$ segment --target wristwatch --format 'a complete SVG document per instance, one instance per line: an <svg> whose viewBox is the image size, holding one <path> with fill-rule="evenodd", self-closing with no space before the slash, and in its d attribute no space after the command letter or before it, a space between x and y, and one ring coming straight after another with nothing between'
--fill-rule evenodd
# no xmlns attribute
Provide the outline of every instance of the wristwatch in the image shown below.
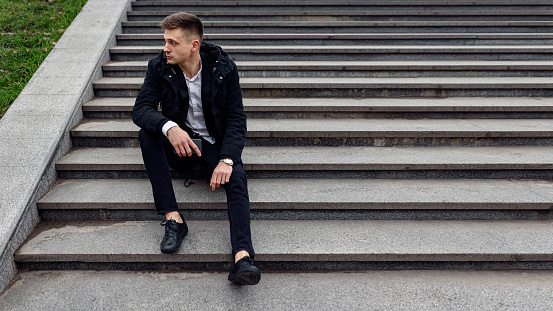
<svg viewBox="0 0 553 311"><path fill-rule="evenodd" d="M234 162L233 160L229 158L224 158L226 159L221 159L220 162L222 162L230 166L233 166Z"/></svg>

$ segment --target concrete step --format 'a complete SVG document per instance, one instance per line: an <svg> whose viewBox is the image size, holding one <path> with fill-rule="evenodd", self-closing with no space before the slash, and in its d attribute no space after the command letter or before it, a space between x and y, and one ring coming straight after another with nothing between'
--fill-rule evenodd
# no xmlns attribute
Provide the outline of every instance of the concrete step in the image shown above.
<svg viewBox="0 0 553 311"><path fill-rule="evenodd" d="M477 220L530 220L543 220L551 218L550 210L553 199L553 182L544 180L429 180L376 179L369 180L355 179L321 179L317 180L301 179L251 179L248 183L252 219L257 220L377 220ZM42 220L157 220L150 182L144 179L73 179L61 181L46 195L37 204ZM194 180L195 184L185 188L182 179L175 179L173 185L177 200L185 217L190 220L228 220L225 194L221 190L213 192L206 181Z"/></svg>
<svg viewBox="0 0 553 311"><path fill-rule="evenodd" d="M292 271L296 273L265 273L261 286L247 289L249 298L236 300L236 292L225 280L231 261L223 190L219 190L209 197L203 169L194 170L196 184L189 188L174 180L179 202L191 202L184 210L191 229L180 252L171 257L158 252L163 230L157 222L139 148L75 148L56 165L61 182L39 203L43 222L15 255L19 269L113 270L105 271L23 272L0 299L0 308L41 309L80 309L118 305L120 309L164 308L174 306L174 288L183 288L188 301L202 301L202 309L228 309L237 306L259 309L336 309L346 307L365 310L369 304L385 309L433 307L447 310L462 309L550 309L550 276L547 272L447 271L443 269L553 269L551 198L553 155L549 134L551 114L547 102L553 93L546 65L527 69L508 67L504 71L525 71L524 75L543 73L545 78L462 78L474 70L501 71L490 67L470 68L429 66L412 69L395 65L357 64L355 73L372 71L373 80L340 77L339 69L323 63L317 70L297 70L297 64L289 63L285 68L252 63L242 79L246 101L266 96L250 106L250 141L290 144L359 144L343 140L349 136L375 146L413 145L417 135L465 133L465 142L526 139L523 143L549 146L483 147L247 147L243 153L249 177L257 265L264 271ZM366 8L367 1L303 1L299 7L296 1L137 1L132 5L147 10L208 10L260 12L246 21L206 18L206 31L222 45L242 45L228 51L237 60L291 60L366 61L427 60L550 61L553 28L551 0L489 0L369 1L383 6ZM75 136L120 136L134 140L137 128L126 130L130 98L113 106L107 98L90 105L115 112L121 120L88 120L73 132ZM98 96L134 96L142 81L103 79L96 84ZM403 120L403 128L394 120L366 120L378 116L397 117L395 110L414 117L427 113L434 119L454 114L458 120ZM287 43L300 48L282 48L285 39L250 37L223 37L240 31L258 34L290 33L297 38ZM155 19L149 22L131 21L123 25L125 32L162 33ZM382 79L392 71L411 71L431 79ZM273 15L271 21L255 21L268 11L289 10L287 21ZM459 36L426 41L412 32L455 34ZM348 34L358 32L362 37L321 38L313 35L319 31ZM505 36L503 41L462 36L482 32ZM468 120L465 116L499 116L509 114L513 120ZM370 269L442 269L438 271L366 271ZM435 77L435 70L457 71L453 78ZM380 98L389 96L420 96L423 101ZM415 136L410 140L393 141L392 132ZM452 137L434 137L429 145L449 143ZM330 75L331 79L308 79L313 72ZM304 119L330 117L324 126ZM114 58L135 60L133 53L115 54ZM518 41L506 35L529 33L527 39ZM121 42L133 39L151 46L161 44L122 36ZM144 61L160 50L140 51ZM410 10L428 10L411 16L402 5L411 5ZM460 99L461 106L450 96L491 96ZM517 12L516 17L499 16L501 10ZM394 298L391 303L381 292L384 287ZM521 120L519 113L542 120ZM297 77L283 76L282 70L296 73ZM303 269L330 273L297 273ZM335 15L314 15L318 9ZM462 13L455 17L448 16L446 10ZM293 120L270 120L282 115ZM313 11L299 16L300 8ZM542 15L524 15L537 10ZM130 274L121 270L143 270ZM450 126L464 125L453 132ZM177 270L170 275L160 270ZM305 98L331 96L345 98ZM374 137L386 132L390 137ZM355 97L363 98L352 106Z"/></svg>
<svg viewBox="0 0 553 311"><path fill-rule="evenodd" d="M223 46L224 50L229 54L234 61L364 61L476 61L550 61L553 54L553 46L528 45L498 46L430 46L426 45L420 46L367 46L354 45L350 46ZM110 49L111 61L147 61L157 56L161 51L163 47L141 46L117 46Z"/></svg>
<svg viewBox="0 0 553 311"><path fill-rule="evenodd" d="M149 310L171 309L186 296L186 306L192 310L233 310L237 305L246 310L338 310L346 307L352 310L365 310L369 305L376 310L418 310L423 306L430 306L426 309L459 311L470 310L495 311L548 310L553 303L553 299L547 294L553 291L553 272L547 270L535 271L428 271L417 270L413 271L303 272L290 273L282 272L263 273L260 284L254 287L238 288L227 281L228 272L214 272L114 271L27 271L20 273L14 283L0 298L0 308L4 310L27 311L59 310L62 299L62 307L76 311L89 311L92 305L102 308L117 306L118 310L135 310L139 308ZM92 304L84 304L89 300Z"/></svg>
<svg viewBox="0 0 553 311"><path fill-rule="evenodd" d="M553 146L553 119L512 119L508 120L500 119L430 119L416 120L394 119L248 119L247 146L310 146L314 145L327 146L485 146L522 145ZM138 137L139 128L129 119L85 119L70 132L75 147L120 147L139 146Z"/></svg>
<svg viewBox="0 0 553 311"><path fill-rule="evenodd" d="M410 9L427 10L449 10L455 12L455 10L470 10L477 11L497 9L519 10L537 10L541 9L546 10L552 10L551 3L546 1L523 3L519 1L496 2L490 1L457 1L453 2L441 1L434 2L430 1L379 1L367 3L366 1L324 1L320 2L310 1L285 1L281 2L253 1L238 2L232 1L206 1L199 3L198 2L160 1L150 2L138 1L133 4L133 11L187 11L185 10L198 11L200 10L213 12L239 10L243 12L252 12L258 10L287 12L285 11L336 11L340 12L349 11L383 10L387 11L394 10Z"/></svg>
<svg viewBox="0 0 553 311"><path fill-rule="evenodd" d="M233 21L237 20L260 21L271 21L275 20L284 21L328 20L333 21L339 20L354 21L438 21L446 19L450 21L466 20L475 21L490 21L507 20L511 21L532 20L553 20L553 10L530 10L504 9L496 6L495 10L485 9L479 10L475 9L465 10L459 9L454 11L445 9L431 9L427 7L417 10L415 4L405 8L396 8L396 10L384 10L377 6L373 6L357 11L336 10L336 7L331 10L315 10L275 11L267 10L262 7L255 10L241 11L235 8L228 11L198 10L187 9L186 12L196 15L204 21ZM133 11L127 13L128 21L160 21L175 11Z"/></svg>
<svg viewBox="0 0 553 311"><path fill-rule="evenodd" d="M463 78L451 77L427 77L423 78L241 78L242 93L245 98L262 97L399 97L474 97L521 96L544 97L553 96L553 82L551 78L529 77L522 78L512 77L467 77ZM137 96L143 82L143 78L103 78L93 83L95 95L102 97L132 97Z"/></svg>
<svg viewBox="0 0 553 311"><path fill-rule="evenodd" d="M219 1L211 0L202 1L201 5L207 6L211 8L216 8L222 6L279 6L284 7L294 5L302 5L311 7L324 6L341 6L346 7L350 5L367 5L385 7L410 6L439 6L452 7L463 6L478 7L491 6L495 7L508 6L520 7L531 6L546 6L551 4L546 0L531 0L521 3L517 0L479 0L475 1L467 0L458 0L454 2L443 0L392 0L388 1L382 0L376 0L368 2L361 0L339 0L335 1L329 0L316 1L312 0L284 0L277 3L269 0L248 0L237 2L230 0L223 0ZM158 0L154 1L148 0L137 0L136 2L145 5L160 6L175 3L191 6L200 4L193 0L183 0L179 1L173 0Z"/></svg>
<svg viewBox="0 0 553 311"><path fill-rule="evenodd" d="M553 32L553 21L333 21L324 20L320 21L207 21L203 23L206 33L330 33L415 33L451 32L456 33L468 32L472 33L476 32L493 33L503 32L520 33L549 33ZM122 25L123 33L163 33L158 21L123 21Z"/></svg>
<svg viewBox="0 0 553 311"><path fill-rule="evenodd" d="M250 178L319 178L342 179L360 178L365 179L400 178L443 178L447 179L466 178L494 179L499 178L539 179L553 178L553 147L504 146L488 147L353 147L349 146L335 147L309 146L311 147L245 147L243 154L244 167ZM127 147L125 148L75 148L57 162L56 167L59 177L65 179L113 178L147 178L139 147ZM205 172L194 171L190 178L207 178ZM173 172L175 178L184 178L179 172Z"/></svg>
<svg viewBox="0 0 553 311"><path fill-rule="evenodd" d="M204 34L204 42L225 46L240 45L244 46L253 45L290 45L294 46L311 45L323 45L328 46L341 45L459 45L553 45L553 34L549 33L257 33L229 33L213 34ZM155 34L117 34L117 46L164 46L163 33Z"/></svg>
<svg viewBox="0 0 553 311"><path fill-rule="evenodd" d="M333 62L325 61L237 61L240 77L379 77L385 78L398 77L489 77L493 76L500 77L553 77L553 61L470 61L398 61L394 62L386 61L337 61ZM104 77L145 77L147 66L147 61L141 61L115 62L111 61L102 66Z"/></svg>
<svg viewBox="0 0 553 311"><path fill-rule="evenodd" d="M308 119L333 118L415 118L421 119L428 118L454 119L465 118L520 118L553 118L553 99L549 98L529 97L467 97L469 98L455 97L451 98L421 98L417 99L373 98L271 98L244 98L244 109L249 118ZM114 119L119 118L131 118L131 112L135 102L135 98L114 97L97 97L83 105L83 112L86 118Z"/></svg>
<svg viewBox="0 0 553 311"><path fill-rule="evenodd" d="M392 221L341 221L337 220L321 221L268 221L254 220L251 225L257 265L262 269L276 268L291 270L301 269L332 270L368 269L389 264L391 269L396 268L393 264L419 269L426 265L445 266L468 265L481 268L492 266L509 268L551 266L553 262L553 221ZM158 248L164 232L158 221L131 221L41 222L32 234L14 255L15 261L24 269L115 269L167 269L167 263L180 268L174 270L207 270L211 267L226 270L231 262L228 221L188 221L189 232L178 252L170 256L161 253Z"/></svg>

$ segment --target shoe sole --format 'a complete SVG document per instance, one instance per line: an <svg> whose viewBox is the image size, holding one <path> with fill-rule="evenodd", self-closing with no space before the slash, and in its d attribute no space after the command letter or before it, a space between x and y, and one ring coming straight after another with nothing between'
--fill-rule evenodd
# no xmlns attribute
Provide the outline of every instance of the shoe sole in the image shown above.
<svg viewBox="0 0 553 311"><path fill-rule="evenodd" d="M257 274L253 272L244 272L240 274L239 274L236 279L232 280L233 283L237 285L254 285L258 284L260 280L260 276Z"/></svg>
<svg viewBox="0 0 553 311"><path fill-rule="evenodd" d="M164 254L172 254L176 253L179 249L180 247L175 250L166 251L162 250L160 251Z"/></svg>

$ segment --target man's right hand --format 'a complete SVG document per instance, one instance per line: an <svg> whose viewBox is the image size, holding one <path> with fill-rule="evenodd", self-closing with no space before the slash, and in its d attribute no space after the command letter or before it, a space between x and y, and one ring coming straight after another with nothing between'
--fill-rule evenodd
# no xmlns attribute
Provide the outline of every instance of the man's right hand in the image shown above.
<svg viewBox="0 0 553 311"><path fill-rule="evenodd" d="M179 157L188 156L192 156L192 150L194 150L198 156L201 156L201 153L198 147L193 141L188 134L188 133L177 126L174 126L167 130L167 136L170 142L175 149Z"/></svg>

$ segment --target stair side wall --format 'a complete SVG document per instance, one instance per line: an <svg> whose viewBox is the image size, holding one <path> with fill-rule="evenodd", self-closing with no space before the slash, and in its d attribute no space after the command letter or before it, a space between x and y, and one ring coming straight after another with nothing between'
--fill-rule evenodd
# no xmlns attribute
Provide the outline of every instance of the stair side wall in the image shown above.
<svg viewBox="0 0 553 311"><path fill-rule="evenodd" d="M126 12L131 10L131 0L89 0L45 60L5 115L0 121L0 170L2 174L0 181L0 255L0 294L5 290L17 271L13 258L14 252L26 239L39 221L36 203L58 180L54 165L72 147L69 132L82 118L82 104L90 100L93 95L92 82L103 76L101 66L109 60L109 48L115 46L115 35L121 32L121 22L126 20Z"/></svg>

